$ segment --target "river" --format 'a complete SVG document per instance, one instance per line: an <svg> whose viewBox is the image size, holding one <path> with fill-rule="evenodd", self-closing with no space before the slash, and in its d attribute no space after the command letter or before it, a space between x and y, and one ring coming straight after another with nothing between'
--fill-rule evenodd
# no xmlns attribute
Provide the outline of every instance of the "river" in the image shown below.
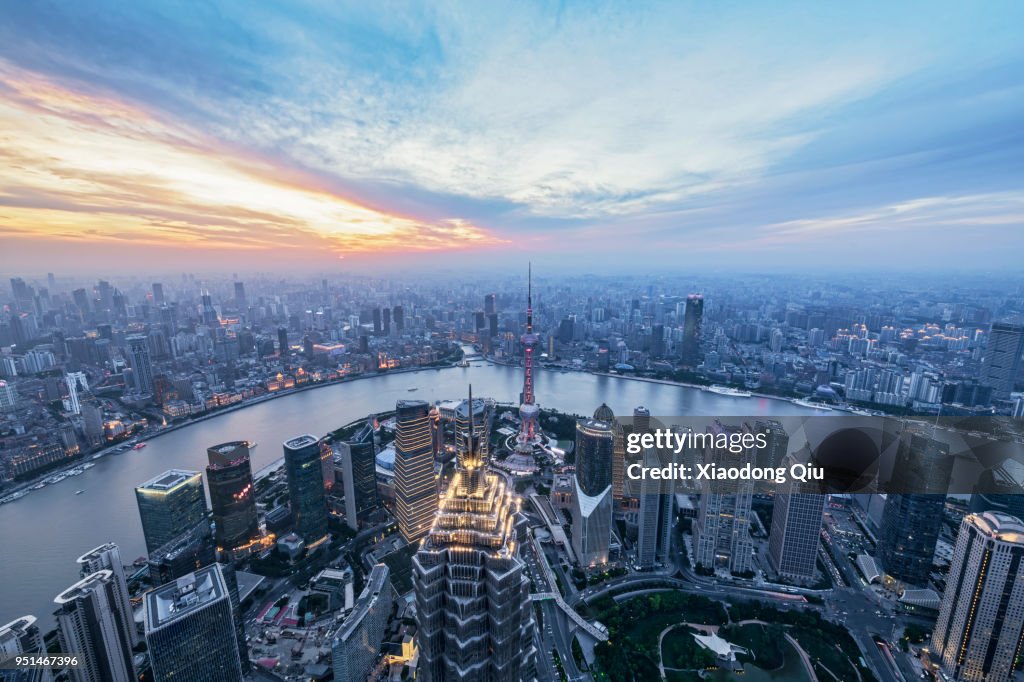
<svg viewBox="0 0 1024 682"><path fill-rule="evenodd" d="M373 412L394 409L396 400L413 398L431 401L462 397L471 382L476 396L488 396L502 402L516 402L521 389L522 369L475 361L470 367L382 375L298 392L207 419L152 439L146 448L101 458L93 469L31 493L18 501L0 506L0 624L27 614L35 615L44 629L52 626L53 597L77 580L77 556L109 540L118 544L126 564L146 553L133 488L169 468L204 469L207 447L224 441L247 440L259 443L252 454L254 472L280 459L284 440L306 432L319 437L337 427ZM648 407L653 415L786 415L809 414L813 411L783 401L761 398L733 398L685 387L576 372L536 372L536 395L541 406L579 414L590 414L603 401L618 415L629 415L638 404Z"/></svg>

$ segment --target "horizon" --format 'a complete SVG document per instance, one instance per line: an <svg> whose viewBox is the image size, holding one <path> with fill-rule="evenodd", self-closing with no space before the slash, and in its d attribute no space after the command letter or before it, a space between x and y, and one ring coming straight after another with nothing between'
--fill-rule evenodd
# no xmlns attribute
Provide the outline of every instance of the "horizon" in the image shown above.
<svg viewBox="0 0 1024 682"><path fill-rule="evenodd" d="M487 7L411 6L376 14L356 5L257 7L220 2L205 6L10 7L0 38L0 228L3 271L93 271L117 267L217 270L227 257L251 267L230 270L371 269L386 265L494 268L510 260L585 260L588 268L861 272L899 270L1020 271L1016 255L1024 250L1024 137L1016 123L1024 112L1024 47L1014 29L1024 11L1012 2L976 8L953 3L927 4L930 22L922 24L920 7L723 7L562 3Z"/></svg>

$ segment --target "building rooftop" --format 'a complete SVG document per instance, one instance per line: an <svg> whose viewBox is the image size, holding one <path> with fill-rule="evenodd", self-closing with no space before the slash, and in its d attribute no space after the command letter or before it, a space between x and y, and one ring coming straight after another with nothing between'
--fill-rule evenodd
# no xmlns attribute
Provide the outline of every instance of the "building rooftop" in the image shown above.
<svg viewBox="0 0 1024 682"><path fill-rule="evenodd" d="M975 525L995 539L1008 543L1024 545L1024 522L1014 516L1000 512L988 511L981 514L972 515L975 520Z"/></svg>
<svg viewBox="0 0 1024 682"><path fill-rule="evenodd" d="M145 598L146 620L146 629L151 630L162 627L186 616L200 609L222 597L226 594L225 584L217 566L209 566L146 593Z"/></svg>
<svg viewBox="0 0 1024 682"><path fill-rule="evenodd" d="M376 564L370 572L366 585L357 600L352 611L335 633L335 638L344 641L349 639L356 630L367 612L377 599L384 588L390 572L386 564Z"/></svg>
<svg viewBox="0 0 1024 682"><path fill-rule="evenodd" d="M59 595L54 600L55 604L62 605L74 601L79 598L88 594L91 588L112 578L113 574L110 570L100 570L86 577L74 584Z"/></svg>
<svg viewBox="0 0 1024 682"><path fill-rule="evenodd" d="M137 490L143 490L157 492L168 492L179 487L194 478L201 476L200 472L180 469L171 469L138 486Z"/></svg>
<svg viewBox="0 0 1024 682"><path fill-rule="evenodd" d="M297 449L309 446L318 442L317 438L309 434L305 434L293 438L287 441L285 441L284 446L289 449Z"/></svg>

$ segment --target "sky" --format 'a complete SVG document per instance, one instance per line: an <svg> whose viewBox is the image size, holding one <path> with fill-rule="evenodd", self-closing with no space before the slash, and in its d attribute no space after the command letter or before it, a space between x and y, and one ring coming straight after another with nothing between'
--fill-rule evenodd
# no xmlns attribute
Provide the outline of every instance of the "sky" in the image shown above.
<svg viewBox="0 0 1024 682"><path fill-rule="evenodd" d="M927 270L1020 270L1024 231L1024 2L835 3L349 2L310 0L299 2L0 2L0 270L10 273L123 269L136 271L344 269L541 262L568 269Z"/></svg>

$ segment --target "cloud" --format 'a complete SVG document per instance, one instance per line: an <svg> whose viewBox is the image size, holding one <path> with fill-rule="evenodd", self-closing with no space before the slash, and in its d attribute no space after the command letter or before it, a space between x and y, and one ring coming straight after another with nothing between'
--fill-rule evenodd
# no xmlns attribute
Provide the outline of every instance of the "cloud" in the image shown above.
<svg viewBox="0 0 1024 682"><path fill-rule="evenodd" d="M166 246L184 243L201 247L264 250L326 249L336 253L373 253L383 251L428 251L493 246L504 241L466 219L456 217L429 222L368 207L341 194L320 189L315 179L297 177L295 170L280 170L255 155L245 155L180 124L173 124L110 95L71 90L37 74L0 62L4 96L0 103L0 232L9 236L31 234L38 238L140 242Z"/></svg>

